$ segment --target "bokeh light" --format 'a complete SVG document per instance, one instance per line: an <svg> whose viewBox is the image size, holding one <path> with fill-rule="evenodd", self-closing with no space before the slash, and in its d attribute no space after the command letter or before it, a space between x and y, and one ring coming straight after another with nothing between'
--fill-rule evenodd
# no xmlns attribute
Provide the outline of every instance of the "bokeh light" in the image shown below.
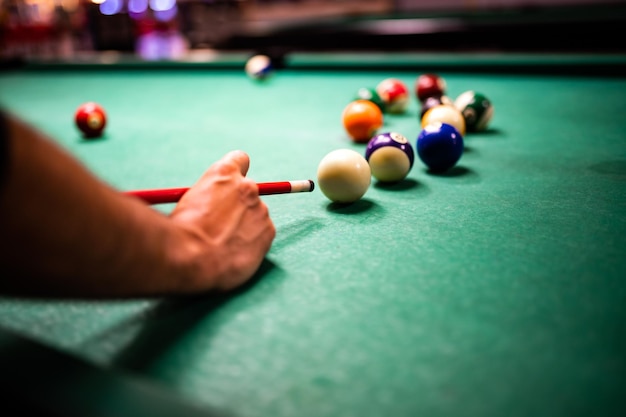
<svg viewBox="0 0 626 417"><path fill-rule="evenodd" d="M101 13L105 15L112 15L116 14L120 12L123 6L123 1L121 0L105 0L104 2L100 4L99 8Z"/></svg>
<svg viewBox="0 0 626 417"><path fill-rule="evenodd" d="M156 12L164 11L169 10L175 7L176 3L176 0L150 0L149 4L151 9Z"/></svg>
<svg viewBox="0 0 626 417"><path fill-rule="evenodd" d="M142 14L146 12L148 8L148 0L129 0L128 3L127 8L129 13L134 14Z"/></svg>
<svg viewBox="0 0 626 417"><path fill-rule="evenodd" d="M172 20L177 14L178 10L175 4L174 5L174 6L168 9L163 10L159 11L154 11L154 15L155 19L159 21L166 22Z"/></svg>

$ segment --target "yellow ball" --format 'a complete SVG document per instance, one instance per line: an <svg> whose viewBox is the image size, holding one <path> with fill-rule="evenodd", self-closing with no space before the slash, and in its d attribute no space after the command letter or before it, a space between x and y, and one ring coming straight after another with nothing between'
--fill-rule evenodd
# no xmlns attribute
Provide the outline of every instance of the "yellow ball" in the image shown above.
<svg viewBox="0 0 626 417"><path fill-rule="evenodd" d="M318 166L317 175L318 186L324 195L331 201L341 203L349 203L354 202L362 198L370 186L371 180L371 170L369 164L361 154L351 149L338 149L327 154L320 162Z"/></svg>
<svg viewBox="0 0 626 417"><path fill-rule="evenodd" d="M466 132L466 123L463 114L452 104L442 104L433 107L426 112L422 118L421 124L422 128L430 124L439 122L440 123L445 123L451 125L456 128L459 133L464 136Z"/></svg>

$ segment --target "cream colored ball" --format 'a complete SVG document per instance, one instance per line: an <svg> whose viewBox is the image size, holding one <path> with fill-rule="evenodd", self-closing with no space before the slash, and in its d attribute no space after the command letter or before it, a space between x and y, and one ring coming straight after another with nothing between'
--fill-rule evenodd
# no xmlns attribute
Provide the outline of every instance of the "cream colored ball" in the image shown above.
<svg viewBox="0 0 626 417"><path fill-rule="evenodd" d="M459 133L464 136L466 132L466 123L463 114L452 104L442 104L433 107L426 112L422 118L421 124L423 128L428 125L434 123L445 123L451 125L456 128Z"/></svg>
<svg viewBox="0 0 626 417"><path fill-rule="evenodd" d="M247 60L245 67L245 71L248 76L253 79L259 80L263 80L269 77L273 73L273 69L270 57L266 55L256 55Z"/></svg>
<svg viewBox="0 0 626 417"><path fill-rule="evenodd" d="M388 146L379 149L371 155L369 162L373 177L383 182L396 182L405 178L411 169L411 164L410 159L406 156L405 152L398 148L392 146Z"/></svg>
<svg viewBox="0 0 626 417"><path fill-rule="evenodd" d="M368 189L371 182L371 170L369 165L365 158L359 153L350 149L339 149L330 152L321 160L318 166L317 175L318 186L324 195L331 201L341 203L350 203L361 199Z"/></svg>

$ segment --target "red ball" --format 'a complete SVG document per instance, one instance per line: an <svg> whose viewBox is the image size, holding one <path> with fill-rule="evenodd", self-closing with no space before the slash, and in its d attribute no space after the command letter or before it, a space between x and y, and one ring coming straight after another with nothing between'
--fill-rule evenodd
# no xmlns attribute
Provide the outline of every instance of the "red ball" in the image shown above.
<svg viewBox="0 0 626 417"><path fill-rule="evenodd" d="M394 78L387 78L380 82L376 87L376 91L385 104L386 111L390 113L397 113L395 114L404 113L409 103L410 92L406 85L401 80Z"/></svg>
<svg viewBox="0 0 626 417"><path fill-rule="evenodd" d="M79 106L75 113L75 121L76 125L86 138L93 138L101 136L107 121L106 113L102 107L96 103L92 102L88 102Z"/></svg>
<svg viewBox="0 0 626 417"><path fill-rule="evenodd" d="M446 91L446 84L445 80L441 77L435 74L421 74L417 79L415 85L415 92L418 99L423 102L430 97L440 97L444 95Z"/></svg>

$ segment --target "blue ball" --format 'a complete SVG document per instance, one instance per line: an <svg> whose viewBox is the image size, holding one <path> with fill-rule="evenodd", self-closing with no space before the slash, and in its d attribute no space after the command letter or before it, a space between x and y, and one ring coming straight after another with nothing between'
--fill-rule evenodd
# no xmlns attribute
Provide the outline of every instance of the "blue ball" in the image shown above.
<svg viewBox="0 0 626 417"><path fill-rule="evenodd" d="M423 128L417 137L416 146L418 155L422 161L431 171L438 172L444 172L455 166L463 154L464 146L463 137L456 128L449 124L436 122L428 125Z"/></svg>
<svg viewBox="0 0 626 417"><path fill-rule="evenodd" d="M365 158L368 162L370 166L372 174L376 179L382 182L396 182L405 178L411 169L414 163L414 151L409 141L401 134L395 132L379 133L369 140L365 153Z"/></svg>

